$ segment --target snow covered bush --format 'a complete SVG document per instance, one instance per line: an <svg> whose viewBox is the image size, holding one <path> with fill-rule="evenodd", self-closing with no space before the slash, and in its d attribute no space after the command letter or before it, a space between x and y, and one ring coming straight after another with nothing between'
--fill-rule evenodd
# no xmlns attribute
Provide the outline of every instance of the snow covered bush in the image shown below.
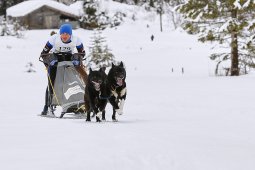
<svg viewBox="0 0 255 170"><path fill-rule="evenodd" d="M34 66L35 65L31 62L28 62L26 66L25 67L27 68L26 72L28 73L32 73L36 72Z"/></svg>
<svg viewBox="0 0 255 170"><path fill-rule="evenodd" d="M2 17L0 20L0 36L16 36L18 38L22 38L24 37L24 33L26 30L26 28L25 27L20 25L18 22L12 21L8 21L8 22Z"/></svg>
<svg viewBox="0 0 255 170"><path fill-rule="evenodd" d="M126 17L125 13L124 13L120 10L108 12L110 11L108 6L112 2L106 2L99 0L85 0L83 5L84 11L84 15L82 16L81 23L82 27L86 29L104 29L107 27L114 27L120 25L123 21L124 19L122 18Z"/></svg>

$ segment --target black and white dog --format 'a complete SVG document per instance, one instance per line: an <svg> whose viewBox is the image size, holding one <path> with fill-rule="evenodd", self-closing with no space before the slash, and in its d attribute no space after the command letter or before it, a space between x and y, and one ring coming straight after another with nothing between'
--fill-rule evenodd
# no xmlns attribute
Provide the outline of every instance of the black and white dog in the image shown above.
<svg viewBox="0 0 255 170"><path fill-rule="evenodd" d="M126 71L124 67L123 62L122 62L118 65L114 65L112 62L112 66L107 76L107 82L106 80L108 94L110 94L110 96L108 99L113 108L112 120L115 121L117 121L116 116L116 111L119 115L123 114L123 109L126 98L127 93L126 80L125 82L126 76ZM105 117L105 113L103 113L103 120Z"/></svg>
<svg viewBox="0 0 255 170"><path fill-rule="evenodd" d="M85 100L85 109L87 113L87 116L86 121L91 121L90 114L90 112L93 112L96 116L96 121L99 122L100 122L102 118L102 114L106 115L105 114L105 108L107 103L107 99L103 98L101 98L101 95L106 88L106 75L103 69L101 67L99 71L92 71L92 69L90 69L87 82L85 89L84 102Z"/></svg>

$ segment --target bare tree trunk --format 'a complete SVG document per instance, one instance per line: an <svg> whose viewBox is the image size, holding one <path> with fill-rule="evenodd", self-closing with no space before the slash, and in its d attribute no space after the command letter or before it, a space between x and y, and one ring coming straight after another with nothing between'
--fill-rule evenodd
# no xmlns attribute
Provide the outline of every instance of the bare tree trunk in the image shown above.
<svg viewBox="0 0 255 170"><path fill-rule="evenodd" d="M162 21L162 11L160 11L160 31L163 32Z"/></svg>
<svg viewBox="0 0 255 170"><path fill-rule="evenodd" d="M174 26L174 29L177 29L177 21L176 23L174 12L170 11L170 13L172 18L172 22Z"/></svg>
<svg viewBox="0 0 255 170"><path fill-rule="evenodd" d="M239 69L238 64L239 66L238 52L238 48L237 33L232 33L231 38L232 39L231 42L232 40L231 45L231 76L238 76L239 74Z"/></svg>
<svg viewBox="0 0 255 170"><path fill-rule="evenodd" d="M216 66L215 71L215 75L218 75L218 72L219 66L222 61L219 61Z"/></svg>
<svg viewBox="0 0 255 170"><path fill-rule="evenodd" d="M231 37L231 76L238 76L239 74L239 68L238 64L239 66L238 50L238 42L236 26L234 24L234 29L232 30ZM232 10L232 18L236 18L237 16L237 12L236 10Z"/></svg>
<svg viewBox="0 0 255 170"><path fill-rule="evenodd" d="M159 12L158 10L160 17L160 31L163 32L162 20L163 10L163 0L160 1Z"/></svg>

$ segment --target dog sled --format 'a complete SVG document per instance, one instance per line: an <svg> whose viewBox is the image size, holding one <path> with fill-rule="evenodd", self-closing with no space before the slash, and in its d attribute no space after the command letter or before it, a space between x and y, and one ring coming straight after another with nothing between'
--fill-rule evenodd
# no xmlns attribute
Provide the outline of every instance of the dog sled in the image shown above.
<svg viewBox="0 0 255 170"><path fill-rule="evenodd" d="M84 58L78 53L73 54L63 53L56 54L45 54L38 59L45 64L47 69L50 63L53 59L57 59L58 61L54 67L56 67L56 75L55 80L51 80L49 73L50 70L48 68L47 71L48 80L49 82L46 90L45 99L46 104L49 108L50 115L55 115L54 111L55 111L57 106L59 106L63 109L59 118L61 118L67 113L72 113L80 115L84 113L84 102L85 84L84 80L78 72L72 62L74 60L79 60L81 63Z"/></svg>

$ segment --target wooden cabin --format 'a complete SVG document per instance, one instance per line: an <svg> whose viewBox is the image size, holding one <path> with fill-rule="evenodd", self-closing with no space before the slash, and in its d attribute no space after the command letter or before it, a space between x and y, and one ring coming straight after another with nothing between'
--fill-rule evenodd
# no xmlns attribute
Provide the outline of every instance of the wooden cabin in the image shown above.
<svg viewBox="0 0 255 170"><path fill-rule="evenodd" d="M7 9L7 20L11 20L18 21L20 25L27 26L29 30L30 29L52 29L59 28L60 25L64 22L68 22L72 24L74 28L80 27L79 26L79 20L81 16L77 10L58 2L50 0L42 1L35 1L31 0L29 1L25 1L11 7Z"/></svg>

